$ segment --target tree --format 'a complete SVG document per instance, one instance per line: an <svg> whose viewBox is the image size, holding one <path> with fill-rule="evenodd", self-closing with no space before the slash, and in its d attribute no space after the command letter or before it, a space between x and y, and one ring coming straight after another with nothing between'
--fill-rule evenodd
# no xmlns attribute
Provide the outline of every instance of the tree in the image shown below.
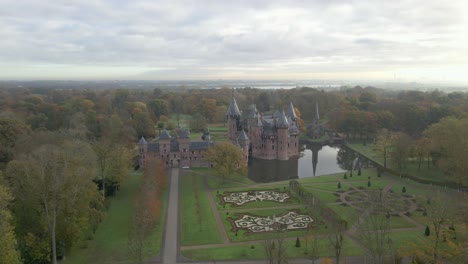
<svg viewBox="0 0 468 264"><path fill-rule="evenodd" d="M19 251L17 249L17 242L14 231L14 228L12 224L12 216L10 211L8 207L11 202L13 198L10 193L8 189L4 184L3 179L2 173L0 170L0 235L0 247L1 251L0 258L0 263L7 263L16 264L21 263L21 259Z"/></svg>
<svg viewBox="0 0 468 264"><path fill-rule="evenodd" d="M404 133L402 132L396 132L398 133L393 133L391 137L391 145L390 154L391 158L395 165L397 165L399 171L401 175L403 167L405 165L408 158L409 158L410 148L411 150L412 141L410 137Z"/></svg>
<svg viewBox="0 0 468 264"><path fill-rule="evenodd" d="M143 180L134 201L135 209L134 216L133 214L131 228L128 240L128 248L130 253L138 262L142 262L145 245L145 240L151 232L152 229L159 223L161 214L161 197L166 184L166 174L165 167L159 159L151 158L148 161L143 174Z"/></svg>
<svg viewBox="0 0 468 264"><path fill-rule="evenodd" d="M208 149L207 154L207 160L214 165L213 167L217 173L221 176L223 183L225 182L225 177L233 174L237 172L243 175L246 173L246 164L244 154L242 150L238 147L230 143L226 142L219 142L213 146Z"/></svg>
<svg viewBox="0 0 468 264"><path fill-rule="evenodd" d="M102 181L102 189L104 199L106 194L106 187L108 183L114 188L119 185L122 181L126 179L129 174L129 170L131 166L131 157L129 151L123 146L117 144L107 140L103 140L94 144L93 145L93 149L97 159L97 179Z"/></svg>
<svg viewBox="0 0 468 264"><path fill-rule="evenodd" d="M383 129L379 131L379 132L376 139L375 146L376 151L382 155L383 160L384 164L384 168L387 168L387 160L392 144L392 139L391 132L386 129Z"/></svg>
<svg viewBox="0 0 468 264"><path fill-rule="evenodd" d="M312 264L316 263L314 262L319 259L320 250L321 250L320 240L313 228L308 228L306 232L305 239L304 239L306 243L305 248L305 254L307 254L312 263Z"/></svg>
<svg viewBox="0 0 468 264"><path fill-rule="evenodd" d="M465 184L468 184L468 155L466 155L468 148L468 142L466 139L466 135L468 135L468 117L460 119L453 117L447 117L429 127L424 133L429 139L431 143L431 148L439 154L440 156L437 162L438 165L452 181L456 182L460 188Z"/></svg>
<svg viewBox="0 0 468 264"><path fill-rule="evenodd" d="M3 162L5 164L13 158L13 149L18 138L22 135L28 134L30 131L29 127L22 122L17 120L5 118L0 118L0 168L3 167L2 164Z"/></svg>
<svg viewBox="0 0 468 264"><path fill-rule="evenodd" d="M360 240L367 250L372 259L373 263L384 263L386 257L390 256L393 252L392 246L392 242L389 235L390 233L390 216L389 212L392 205L384 192L379 190L380 191L367 191L368 196L364 203L364 210L361 215L362 215L357 224Z"/></svg>
<svg viewBox="0 0 468 264"><path fill-rule="evenodd" d="M280 233L279 233L276 238L275 238L264 240L263 245L266 258L267 259L269 264L284 264L288 263L288 260L286 242L284 236Z"/></svg>
<svg viewBox="0 0 468 264"><path fill-rule="evenodd" d="M58 230L70 231L71 228L75 228L74 232L66 232L70 234L75 234L74 240L80 232L87 230L78 225L84 222L88 222L91 217L91 212L95 210L92 205L100 204L101 200L96 186L92 181L95 177L96 164L94 155L89 145L75 140L58 140L37 146L30 152L24 153L16 159L8 164L7 173L13 184L15 197L27 194L22 202L40 205L39 210L42 220L46 223L52 251L52 263L57 264L57 244ZM66 248L72 247L69 243Z"/></svg>
<svg viewBox="0 0 468 264"><path fill-rule="evenodd" d="M452 221L455 215L456 209L453 207L457 204L450 195L443 195L439 192L432 192L430 197L427 197L427 201L425 205L425 209L428 218L432 226L433 234L433 242L430 248L431 248L434 263L438 263L440 255L440 243L442 239L442 230L443 226Z"/></svg>
<svg viewBox="0 0 468 264"><path fill-rule="evenodd" d="M328 236L328 240L330 245L334 251L336 260L336 264L340 264L340 258L342 251L344 242L344 238L343 238L346 227L344 222L339 220L330 223L331 227L331 232Z"/></svg>
<svg viewBox="0 0 468 264"><path fill-rule="evenodd" d="M199 113L195 113L197 114L193 115L190 121L190 127L192 131L196 131L200 132L205 130L207 128L208 124L207 120L204 116Z"/></svg>

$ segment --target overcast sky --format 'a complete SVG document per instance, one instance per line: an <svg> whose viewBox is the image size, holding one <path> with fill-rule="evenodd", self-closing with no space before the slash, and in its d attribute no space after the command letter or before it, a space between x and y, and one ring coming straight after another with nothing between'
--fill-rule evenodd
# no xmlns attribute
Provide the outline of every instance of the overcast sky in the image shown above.
<svg viewBox="0 0 468 264"><path fill-rule="evenodd" d="M162 80L225 79L271 79L380 80L451 81L468 83L468 0L428 0L336 1L330 0L310 1L239 1L140 1L120 0L110 1L82 0L72 1L0 0L0 79L158 79Z"/></svg>

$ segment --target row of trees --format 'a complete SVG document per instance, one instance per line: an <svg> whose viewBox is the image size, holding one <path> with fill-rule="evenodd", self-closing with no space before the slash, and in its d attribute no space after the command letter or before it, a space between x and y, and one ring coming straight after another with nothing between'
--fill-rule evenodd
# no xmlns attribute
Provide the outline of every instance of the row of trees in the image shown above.
<svg viewBox="0 0 468 264"><path fill-rule="evenodd" d="M43 131L35 131L17 139L14 146L13 158L6 167L4 179L0 181L10 189L14 202L8 203L14 218L6 217L7 221L14 227L18 247L22 260L26 263L56 263L59 256L64 257L76 242L87 237L91 237L104 215L105 211L104 203L106 186L117 186L127 177L131 163L131 158L129 152L125 147L107 142L88 142L77 139L72 131L51 132ZM1 203L9 200L8 192L0 199ZM102 187L102 192L98 191L98 182ZM15 244L12 239L11 246Z"/></svg>
<svg viewBox="0 0 468 264"><path fill-rule="evenodd" d="M423 137L415 140L403 132L394 132L384 129L379 132L376 138L375 147L380 154L385 168L390 160L401 174L408 161L412 160L418 164L419 171L425 159L428 167L435 164L443 171L447 181L456 183L459 188L468 184L468 158L465 154L468 149L468 144L466 140L466 135L468 135L468 117L457 118L455 117L447 117L432 125L423 132Z"/></svg>

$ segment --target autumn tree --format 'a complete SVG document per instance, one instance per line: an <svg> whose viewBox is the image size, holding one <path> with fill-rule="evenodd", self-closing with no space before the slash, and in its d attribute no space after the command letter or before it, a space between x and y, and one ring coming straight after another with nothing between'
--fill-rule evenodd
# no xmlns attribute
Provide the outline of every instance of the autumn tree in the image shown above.
<svg viewBox="0 0 468 264"><path fill-rule="evenodd" d="M207 154L207 159L213 166L218 175L221 176L223 183L225 182L225 177L231 175L235 173L239 173L244 175L246 172L246 167L244 154L242 150L237 146L227 142L219 142L213 146L208 149Z"/></svg>
<svg viewBox="0 0 468 264"><path fill-rule="evenodd" d="M424 132L429 139L431 143L432 150L438 153L439 157L437 161L438 165L452 181L456 182L459 187L468 184L468 155L466 155L468 148L468 142L466 138L468 134L468 117L460 118L448 117L443 119L439 122L431 126Z"/></svg>
<svg viewBox="0 0 468 264"><path fill-rule="evenodd" d="M396 132L391 135L391 144L390 155L391 159L396 166L398 166L398 169L401 175L404 166L408 160L412 144L412 141L410 137L406 134L402 132Z"/></svg>
<svg viewBox="0 0 468 264"><path fill-rule="evenodd" d="M121 145L112 142L104 139L100 142L93 143L93 149L97 159L97 179L102 182L102 189L104 199L106 194L106 187L110 184L114 188L127 178L129 171L131 167L131 157L130 153L127 148Z"/></svg>
<svg viewBox="0 0 468 264"><path fill-rule="evenodd" d="M0 235L1 233L0 240L0 263L6 263L17 264L21 263L21 259L19 251L17 249L17 242L14 231L14 228L12 224L12 217L11 213L9 209L9 205L13 198L10 193L8 188L4 183L2 172L0 170Z"/></svg>
<svg viewBox="0 0 468 264"><path fill-rule="evenodd" d="M384 168L387 168L387 159L389 156L390 151L392 146L392 136L391 132L386 129L381 129L383 130L380 130L377 136L375 144L375 149L382 157L384 165Z"/></svg>
<svg viewBox="0 0 468 264"><path fill-rule="evenodd" d="M134 200L135 210L132 219L131 228L128 240L128 247L129 251L138 262L142 262L145 245L145 240L151 232L160 221L161 213L161 200L164 189L166 185L166 172L165 167L159 159L151 158L148 161L143 174L143 178L138 191Z"/></svg>
<svg viewBox="0 0 468 264"><path fill-rule="evenodd" d="M31 204L37 205L30 207L35 209L40 216L41 220L46 224L52 253L51 260L53 264L57 264L57 238L61 235L59 230L69 231L72 227L74 232L67 232L68 236L74 234L72 238L67 236L68 244L64 246L70 249L72 241L76 240L79 234L87 230L78 224L89 222L96 205L102 202L96 186L92 181L95 177L96 163L95 157L89 145L75 140L67 139L61 139L58 135L55 140L32 148L31 152L24 152L8 164L7 175L12 183L15 197L23 196L20 202L26 205Z"/></svg>
<svg viewBox="0 0 468 264"><path fill-rule="evenodd" d="M0 118L0 168L9 161L13 158L13 151L15 144L16 140L22 135L24 135L30 132L30 130L28 126L22 122L17 120L6 118Z"/></svg>

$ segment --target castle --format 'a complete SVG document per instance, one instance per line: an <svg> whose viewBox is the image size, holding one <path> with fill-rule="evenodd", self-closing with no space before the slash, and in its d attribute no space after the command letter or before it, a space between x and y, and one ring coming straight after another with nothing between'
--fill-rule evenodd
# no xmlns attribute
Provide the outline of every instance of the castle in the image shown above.
<svg viewBox="0 0 468 264"><path fill-rule="evenodd" d="M299 129L297 125L297 118L292 103L289 104L288 113L276 111L273 115L269 116L260 114L254 106L248 115L242 116L234 97L232 97L229 107L226 113L228 130L227 139L233 144L239 147L244 152L244 159L247 164L249 156L261 159L269 159L288 160L290 157L299 155ZM190 132L180 128L176 130L176 134L173 138L165 128L155 142L147 142L143 136L138 142L139 150L139 163L140 167L144 167L149 158L159 158L165 165L173 167L208 167L212 165L205 158L207 149L214 144L215 144L206 133L202 136L202 140L190 140Z"/></svg>
<svg viewBox="0 0 468 264"><path fill-rule="evenodd" d="M287 113L276 111L271 115L263 115L257 111L256 107L252 106L250 111L247 115L242 116L234 96L233 96L226 114L227 118L228 134L229 141L234 144L249 142L248 152L251 157L255 158L273 160L271 159L287 160L291 157L299 155L299 130L297 122L297 117L292 103L288 105ZM239 138L244 139L243 141L239 141ZM248 134L244 135L246 130Z"/></svg>

